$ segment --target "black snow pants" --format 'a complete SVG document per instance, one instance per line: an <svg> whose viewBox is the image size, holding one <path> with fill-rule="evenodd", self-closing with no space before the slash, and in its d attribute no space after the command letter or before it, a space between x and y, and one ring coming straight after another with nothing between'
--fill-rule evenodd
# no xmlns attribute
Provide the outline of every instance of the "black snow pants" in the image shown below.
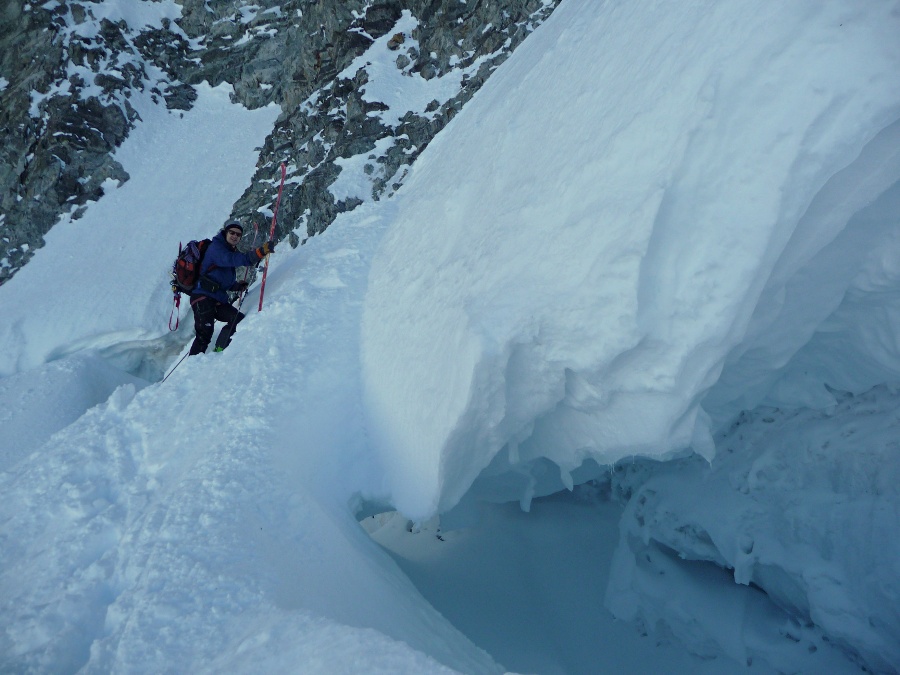
<svg viewBox="0 0 900 675"><path fill-rule="evenodd" d="M239 322L246 316L231 305L220 302L205 296L195 296L191 301L194 318L196 336L190 350L190 355L204 353L208 347L214 331L214 321L226 322L226 325L222 328L216 341L216 351L222 351L228 346Z"/></svg>

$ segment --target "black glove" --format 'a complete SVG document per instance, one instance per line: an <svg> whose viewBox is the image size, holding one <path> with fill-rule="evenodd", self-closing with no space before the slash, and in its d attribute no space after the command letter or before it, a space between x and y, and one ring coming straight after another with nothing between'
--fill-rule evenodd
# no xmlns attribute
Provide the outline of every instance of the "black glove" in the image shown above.
<svg viewBox="0 0 900 675"><path fill-rule="evenodd" d="M249 283L246 281L238 281L231 290L235 292L242 293L248 289Z"/></svg>
<svg viewBox="0 0 900 675"><path fill-rule="evenodd" d="M261 259L270 254L274 252L276 243L275 240L270 240L255 250L255 252L258 258Z"/></svg>

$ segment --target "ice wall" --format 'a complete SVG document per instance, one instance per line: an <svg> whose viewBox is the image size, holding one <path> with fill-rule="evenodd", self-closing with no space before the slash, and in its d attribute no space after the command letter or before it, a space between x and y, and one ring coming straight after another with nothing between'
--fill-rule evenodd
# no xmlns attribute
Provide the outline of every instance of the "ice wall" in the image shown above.
<svg viewBox="0 0 900 675"><path fill-rule="evenodd" d="M606 606L620 619L641 622L650 633L673 634L693 652L710 656L723 652L739 662L765 660L776 672L856 672L895 673L900 663L900 545L895 534L900 507L900 463L896 462L900 395L886 387L876 387L861 395L840 394L838 403L826 411L760 408L753 414L743 414L716 441L722 452L711 467L695 458L660 464L622 467L622 486L632 494L620 526L621 536L607 589Z"/></svg>
<svg viewBox="0 0 900 675"><path fill-rule="evenodd" d="M374 444L381 450L394 503L412 517L452 508L486 466L533 492L536 467L558 466L557 487L572 483L572 473L588 457L605 464L633 454L668 456L689 446L708 457L714 453L710 430L740 408L767 399L808 403L828 401L823 383L841 373L839 386L854 387L897 376L896 256L890 246L896 236L900 49L898 3L805 2L801 3L710 2L676 7L668 3L597 3L567 0L503 67L422 156L400 197L400 217L387 234L372 266L362 328L367 415Z"/></svg>

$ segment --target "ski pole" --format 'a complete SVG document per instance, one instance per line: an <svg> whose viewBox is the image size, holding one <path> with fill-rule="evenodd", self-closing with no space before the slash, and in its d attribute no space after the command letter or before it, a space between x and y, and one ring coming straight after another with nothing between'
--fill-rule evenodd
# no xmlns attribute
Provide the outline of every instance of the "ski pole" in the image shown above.
<svg viewBox="0 0 900 675"><path fill-rule="evenodd" d="M169 372L162 380L162 382L165 382L168 378L180 364L190 353L191 352L188 352L181 358Z"/></svg>
<svg viewBox="0 0 900 675"><path fill-rule="evenodd" d="M276 224L277 213L281 197L286 175L286 166L283 161L280 166L281 170L281 180L273 215L272 223L270 231L269 241L274 239ZM262 310L269 259L269 254L267 254L262 278L259 304L258 311Z"/></svg>

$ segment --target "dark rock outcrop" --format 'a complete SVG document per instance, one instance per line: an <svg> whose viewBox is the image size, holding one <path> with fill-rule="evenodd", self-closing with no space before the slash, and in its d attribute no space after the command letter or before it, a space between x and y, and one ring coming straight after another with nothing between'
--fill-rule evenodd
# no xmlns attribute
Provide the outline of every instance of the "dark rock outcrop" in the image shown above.
<svg viewBox="0 0 900 675"><path fill-rule="evenodd" d="M181 17L151 26L129 26L125 21L93 16L95 5L74 0L64 3L53 0L42 5L8 6L0 12L0 126L5 141L0 161L0 283L12 276L42 244L43 236L63 214L78 218L88 201L100 198L105 180L127 181L128 176L111 154L139 120L129 100L137 92L149 93L153 100L173 110L189 110L196 96L192 85L231 83L235 99L250 109L277 102L284 110L263 147L253 181L235 203L232 216L258 220L274 203L279 162L286 161L291 168L279 215L278 236L295 242L323 231L340 212L393 193L402 182L406 169L518 44L547 17L559 0L290 0L181 0ZM398 103L375 100L365 92L369 77L365 63L349 66L378 41L405 77L429 81L458 73L456 95L418 109L397 110ZM363 156L363 170L372 184L369 195L334 195L329 189L342 172L341 160Z"/></svg>

